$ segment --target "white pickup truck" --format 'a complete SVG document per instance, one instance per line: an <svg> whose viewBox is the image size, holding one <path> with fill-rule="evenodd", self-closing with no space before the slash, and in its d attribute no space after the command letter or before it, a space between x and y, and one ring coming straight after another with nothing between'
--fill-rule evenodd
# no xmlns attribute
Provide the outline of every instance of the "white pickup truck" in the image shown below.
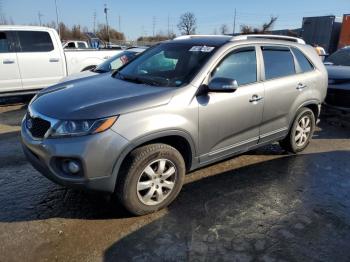
<svg viewBox="0 0 350 262"><path fill-rule="evenodd" d="M76 50L64 50L59 37L57 33L54 29L42 27L24 26L6 26L0 26L0 96L5 96L17 94L27 94L34 93L38 90L54 84L58 82L63 78L71 74L91 69L112 56L118 54L121 50L98 50L94 49Z"/></svg>

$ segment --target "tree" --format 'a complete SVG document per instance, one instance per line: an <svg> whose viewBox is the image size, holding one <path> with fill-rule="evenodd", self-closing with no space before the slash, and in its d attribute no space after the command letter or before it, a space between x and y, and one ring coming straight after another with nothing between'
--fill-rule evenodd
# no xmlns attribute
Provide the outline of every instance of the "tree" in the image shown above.
<svg viewBox="0 0 350 262"><path fill-rule="evenodd" d="M180 18L179 22L177 26L180 32L184 35L188 35L195 34L196 28L196 19L194 13L190 12L186 12L180 16Z"/></svg>
<svg viewBox="0 0 350 262"><path fill-rule="evenodd" d="M108 30L107 30L107 26L102 24L99 24L98 26L98 30L96 31L96 35L102 40L107 42L109 40L124 40L125 38L124 34L119 32L112 28L110 26ZM108 32L109 30L109 35L108 37Z"/></svg>
<svg viewBox="0 0 350 262"><path fill-rule="evenodd" d="M81 31L81 29L80 25L73 25L72 30L71 28L72 39L82 40L86 39L86 38L85 34Z"/></svg>
<svg viewBox="0 0 350 262"><path fill-rule="evenodd" d="M60 32L60 36L62 40L67 40L72 39L72 33L70 29L62 22L59 25Z"/></svg>
<svg viewBox="0 0 350 262"><path fill-rule="evenodd" d="M11 16L8 20L6 17L6 16L0 13L0 25L14 25L14 21L13 20Z"/></svg>
<svg viewBox="0 0 350 262"><path fill-rule="evenodd" d="M261 28L254 28L248 25L241 25L241 33L244 34L265 34L272 30L274 24L278 18L278 17L271 16L271 17L269 22L263 24Z"/></svg>
<svg viewBox="0 0 350 262"><path fill-rule="evenodd" d="M224 35L228 33L228 26L226 24L222 24L220 27L220 33Z"/></svg>
<svg viewBox="0 0 350 262"><path fill-rule="evenodd" d="M158 42L167 40L175 38L177 36L174 34L170 33L170 35L166 35L159 32L157 35L153 36L141 36L136 40L139 42Z"/></svg>

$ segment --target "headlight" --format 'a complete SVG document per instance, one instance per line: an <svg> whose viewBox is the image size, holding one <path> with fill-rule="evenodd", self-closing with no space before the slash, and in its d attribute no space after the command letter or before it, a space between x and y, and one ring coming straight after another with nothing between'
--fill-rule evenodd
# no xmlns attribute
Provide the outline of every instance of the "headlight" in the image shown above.
<svg viewBox="0 0 350 262"><path fill-rule="evenodd" d="M54 126L52 131L50 135L51 137L70 136L80 136L97 133L102 132L110 128L114 124L117 119L117 115L113 117L95 120L68 120L60 121Z"/></svg>

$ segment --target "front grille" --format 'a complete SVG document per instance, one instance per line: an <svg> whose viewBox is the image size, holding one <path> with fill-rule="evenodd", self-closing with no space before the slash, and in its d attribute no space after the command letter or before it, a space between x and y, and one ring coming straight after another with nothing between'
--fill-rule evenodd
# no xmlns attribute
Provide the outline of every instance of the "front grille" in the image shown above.
<svg viewBox="0 0 350 262"><path fill-rule="evenodd" d="M50 122L40 118L34 117L36 118L33 118L28 115L27 114L26 122L26 126L29 131L33 137L38 138L43 138L50 127Z"/></svg>

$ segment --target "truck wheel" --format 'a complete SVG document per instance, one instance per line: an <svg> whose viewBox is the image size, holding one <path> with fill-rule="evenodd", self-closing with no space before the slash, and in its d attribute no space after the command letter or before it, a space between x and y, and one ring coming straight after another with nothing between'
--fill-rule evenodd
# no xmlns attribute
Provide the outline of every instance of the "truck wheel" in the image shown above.
<svg viewBox="0 0 350 262"><path fill-rule="evenodd" d="M116 194L121 203L125 206L127 210L136 215L142 215L154 212L167 206L176 198L182 187L186 170L184 160L181 154L174 148L165 144L150 144L136 149L132 151L125 164L123 164L116 188Z"/></svg>
<svg viewBox="0 0 350 262"><path fill-rule="evenodd" d="M308 145L312 137L315 127L315 117L313 111L308 108L301 108L297 113L297 115L295 119L287 137L280 142L280 146L287 151L294 153L302 152Z"/></svg>

